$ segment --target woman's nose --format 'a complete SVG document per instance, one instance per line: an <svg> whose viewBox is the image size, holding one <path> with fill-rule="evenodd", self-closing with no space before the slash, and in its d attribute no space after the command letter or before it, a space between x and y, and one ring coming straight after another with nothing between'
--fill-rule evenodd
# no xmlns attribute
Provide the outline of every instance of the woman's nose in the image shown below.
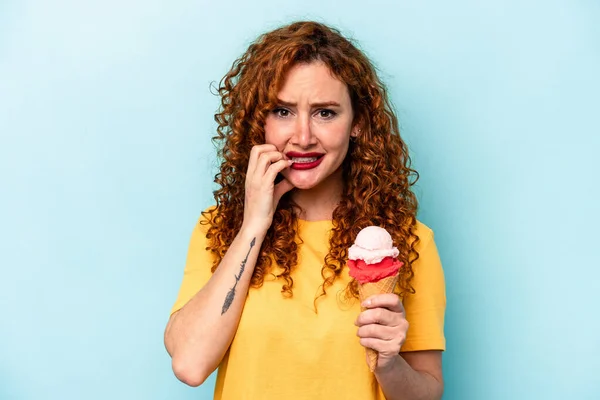
<svg viewBox="0 0 600 400"><path fill-rule="evenodd" d="M292 140L293 144L306 148L312 145L316 144L316 138L313 133L309 118L298 118L296 121L295 131Z"/></svg>

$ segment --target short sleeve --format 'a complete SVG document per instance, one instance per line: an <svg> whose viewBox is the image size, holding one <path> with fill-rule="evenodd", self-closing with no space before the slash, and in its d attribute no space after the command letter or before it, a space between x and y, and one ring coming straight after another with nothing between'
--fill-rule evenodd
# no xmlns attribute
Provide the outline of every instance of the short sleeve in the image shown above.
<svg viewBox="0 0 600 400"><path fill-rule="evenodd" d="M207 219L202 215L194 227L191 237L189 245L186 263L183 275L183 279L177 299L171 310L171 315L181 309L208 281L212 275L211 269L213 261L213 257L207 247L208 243L206 235L209 227L208 225L199 223L203 220Z"/></svg>
<svg viewBox="0 0 600 400"><path fill-rule="evenodd" d="M411 284L415 290L415 294L409 294L404 297L403 302L409 327L406 340L402 347L401 351L437 350L446 350L446 343L444 333L444 322L446 303L445 283L443 269L434 239L433 231L420 222L416 232L420 239L416 249L419 255L418 260L413 265L414 276Z"/></svg>

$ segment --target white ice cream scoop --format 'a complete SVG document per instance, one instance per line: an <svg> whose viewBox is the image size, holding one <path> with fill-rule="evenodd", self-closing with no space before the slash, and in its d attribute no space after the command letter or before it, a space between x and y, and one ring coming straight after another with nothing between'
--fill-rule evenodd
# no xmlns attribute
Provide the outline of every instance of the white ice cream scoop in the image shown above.
<svg viewBox="0 0 600 400"><path fill-rule="evenodd" d="M370 226L361 230L357 236L354 243L349 249L348 254L350 260L362 260L368 264L373 264L381 261L386 257L397 257L399 253L398 249L393 246L393 241L390 234L383 228L376 226Z"/></svg>

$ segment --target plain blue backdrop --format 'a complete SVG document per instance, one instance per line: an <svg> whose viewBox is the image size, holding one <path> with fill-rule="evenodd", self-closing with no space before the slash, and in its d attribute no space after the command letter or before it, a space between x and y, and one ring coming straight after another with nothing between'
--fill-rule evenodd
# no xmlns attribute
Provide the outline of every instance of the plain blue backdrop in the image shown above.
<svg viewBox="0 0 600 400"><path fill-rule="evenodd" d="M352 1L254 2L137 0L72 1L4 0L0 2L0 338L0 399L210 399L215 377L195 390L175 380L161 337L180 284L190 232L201 210L212 203L212 180L216 166L210 139L216 130L212 117L220 102L209 91L210 82L219 80L256 35L296 19L314 19L331 24L355 39L375 63L388 86L421 179L416 188L421 204L419 218L434 229L447 277L447 351L444 356L447 400L600 399L600 325L596 313L600 303L599 216L600 4L596 1Z"/></svg>

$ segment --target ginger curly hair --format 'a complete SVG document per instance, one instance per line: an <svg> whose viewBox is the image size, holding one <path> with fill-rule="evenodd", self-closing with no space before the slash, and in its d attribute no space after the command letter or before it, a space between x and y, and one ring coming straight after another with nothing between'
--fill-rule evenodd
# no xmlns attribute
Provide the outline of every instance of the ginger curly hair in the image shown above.
<svg viewBox="0 0 600 400"><path fill-rule="evenodd" d="M333 230L321 273L324 281L315 300L322 296L338 277L347 261L347 250L360 230L368 225L377 225L387 229L399 251L398 259L404 262L395 293L402 295L415 292L410 283L414 275L412 266L419 256L415 249L419 239L416 233L417 200L410 187L418 180L418 173L412 169L408 150L399 133L398 122L388 98L386 90L369 59L351 42L342 36L338 30L316 22L296 22L260 36L234 64L231 69L222 79L217 89L221 99L220 110L214 115L218 126L213 142L218 147L218 155L222 162L214 181L221 187L213 193L217 204L212 210L203 212L202 223L208 224L208 248L214 255L213 273L217 268L243 223L245 181L251 147L265 143L264 125L268 113L277 106L277 94L282 85L288 70L295 64L319 61L328 66L332 74L347 85L355 117L353 122L362 129L356 141L351 141L342 168L344 187L341 200L332 214ZM284 271L277 277L284 279L282 291L284 296L292 296L293 281L292 274L297 263L297 250L302 241L296 241L298 206L292 201L288 192L281 199L261 249L251 281L251 287L260 287L274 260ZM353 279L346 289L346 297L358 297L358 284Z"/></svg>

